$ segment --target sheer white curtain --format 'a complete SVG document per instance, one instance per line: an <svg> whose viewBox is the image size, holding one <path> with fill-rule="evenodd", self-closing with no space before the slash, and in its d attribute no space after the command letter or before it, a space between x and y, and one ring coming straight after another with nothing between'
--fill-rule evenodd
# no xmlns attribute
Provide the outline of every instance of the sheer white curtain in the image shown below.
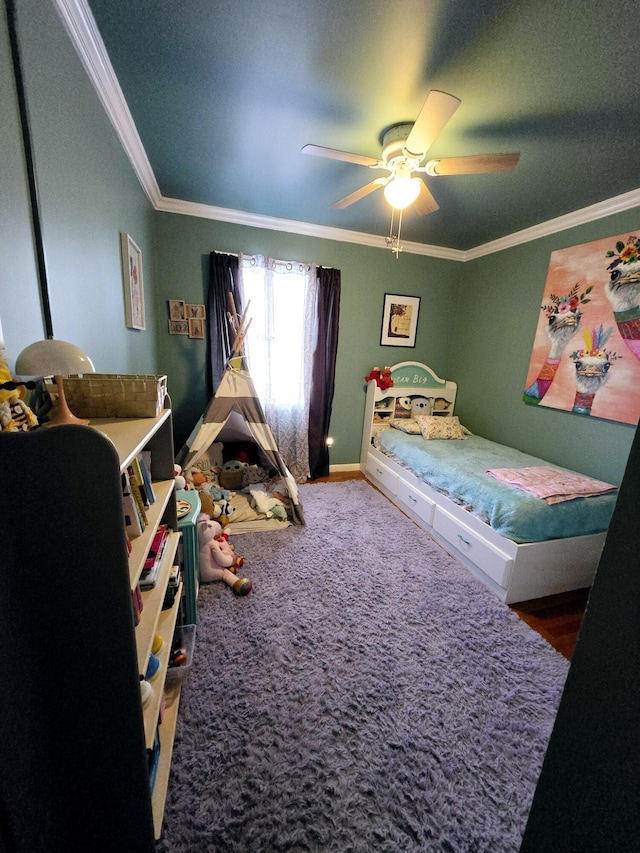
<svg viewBox="0 0 640 853"><path fill-rule="evenodd" d="M251 323L245 341L245 348L251 374L267 420L284 461L297 482L305 482L309 475L309 456L308 433L312 362L316 343L317 281L315 265L276 260L262 255L241 255L239 259L239 281L244 305Z"/></svg>

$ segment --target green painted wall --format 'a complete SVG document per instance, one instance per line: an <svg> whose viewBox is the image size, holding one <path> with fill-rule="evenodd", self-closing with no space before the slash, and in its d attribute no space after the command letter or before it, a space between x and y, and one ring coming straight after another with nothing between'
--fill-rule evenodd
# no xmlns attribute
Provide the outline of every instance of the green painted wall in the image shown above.
<svg viewBox="0 0 640 853"><path fill-rule="evenodd" d="M71 341L87 351L99 372L155 372L155 315L150 311L147 333L125 328L119 241L119 231L130 233L143 251L145 282L148 292L153 293L153 260L151 250L151 225L154 214L53 6L40 0L19 0L17 7L18 29L36 166L47 266L54 337ZM0 15L0 133L2 190L0 194L0 313L10 367L23 347L45 336L28 205L28 190L23 159L4 3Z"/></svg>
<svg viewBox="0 0 640 853"><path fill-rule="evenodd" d="M621 480L635 431L632 426L543 407L527 405L522 400L550 257L552 251L612 235L637 232L640 221L640 210L634 210L581 226L464 264L453 331L458 343L453 348L452 375L459 384L457 412L470 429L497 441L507 443L556 463L618 484Z"/></svg>
<svg viewBox="0 0 640 853"><path fill-rule="evenodd" d="M446 323L455 305L460 264L412 255L402 255L398 259L389 251L170 214L158 214L154 255L158 264L154 309L167 319L167 299L178 299L198 303L206 301L209 251L263 253L278 258L311 262L340 269L342 282L337 371L331 430L335 441L331 456L331 464L356 463L359 457L364 405L364 377L374 365L384 365L415 358L429 362L437 372L448 376L450 339ZM168 335L161 328L158 341L159 368L170 375L170 389L174 406L176 439L182 441L187 437L207 402L205 363L206 342ZM383 301L386 292L420 296L421 300L416 348L379 346Z"/></svg>

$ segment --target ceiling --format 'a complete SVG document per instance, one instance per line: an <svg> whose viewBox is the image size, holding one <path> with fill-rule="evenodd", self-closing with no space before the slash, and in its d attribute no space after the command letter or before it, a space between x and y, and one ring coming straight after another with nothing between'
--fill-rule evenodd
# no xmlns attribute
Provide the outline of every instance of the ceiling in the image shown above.
<svg viewBox="0 0 640 853"><path fill-rule="evenodd" d="M425 178L440 208L422 218L410 209L403 216L402 241L465 251L640 189L639 129L640 125L640 58L637 3L616 0L384 0L87 0L163 197L231 211L387 237L391 212L381 190L340 211L330 205L382 174L363 166L301 154L307 142L379 158L381 132L393 123L414 121L430 89L439 89L461 98L461 105L431 147L429 157L520 151L520 162L511 173Z"/></svg>

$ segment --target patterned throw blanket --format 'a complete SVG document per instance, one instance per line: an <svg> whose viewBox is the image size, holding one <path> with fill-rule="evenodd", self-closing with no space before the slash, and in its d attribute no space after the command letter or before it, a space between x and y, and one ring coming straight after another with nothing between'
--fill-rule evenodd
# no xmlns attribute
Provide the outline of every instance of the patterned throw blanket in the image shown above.
<svg viewBox="0 0 640 853"><path fill-rule="evenodd" d="M486 473L498 480L544 500L549 504L553 504L578 498L604 494L618 490L616 486L573 472L558 468L554 466L542 466L538 467L488 469Z"/></svg>

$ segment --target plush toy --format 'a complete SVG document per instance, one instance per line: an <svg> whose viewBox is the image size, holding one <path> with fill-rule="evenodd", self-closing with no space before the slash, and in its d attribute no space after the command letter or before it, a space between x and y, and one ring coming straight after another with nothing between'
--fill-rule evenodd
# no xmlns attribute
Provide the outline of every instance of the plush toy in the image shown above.
<svg viewBox="0 0 640 853"><path fill-rule="evenodd" d="M235 575L239 567L243 565L244 560L236 556L226 536L222 534L221 525L202 512L198 517L197 525L200 559L200 574L201 582L206 583L221 580L226 583L239 595L247 595L252 589L251 581L246 578L239 578Z"/></svg>
<svg viewBox="0 0 640 853"><path fill-rule="evenodd" d="M379 367L374 367L367 376L366 375L364 379L366 383L374 379L378 385L381 374L381 371Z"/></svg>
<svg viewBox="0 0 640 853"><path fill-rule="evenodd" d="M23 400L16 389L16 384L11 375L6 360L0 350L0 425L0 430L13 432L20 431L28 431L38 425L38 419L32 411ZM1 387L4 383L13 387L5 388ZM24 396L24 387L21 392Z"/></svg>
<svg viewBox="0 0 640 853"><path fill-rule="evenodd" d="M377 382L378 386L383 390L386 390L394 385L393 379L391 377L391 369L388 365L382 370L380 378Z"/></svg>
<svg viewBox="0 0 640 853"><path fill-rule="evenodd" d="M391 368L387 366L382 370L378 367L374 367L369 374L369 375L365 377L365 382L375 380L378 387L385 390L394 385L393 381L391 377Z"/></svg>
<svg viewBox="0 0 640 853"><path fill-rule="evenodd" d="M195 488L199 488L209 482L209 477L203 472L199 470L192 470L190 474L190 481Z"/></svg>
<svg viewBox="0 0 640 853"><path fill-rule="evenodd" d="M234 459L224 463L218 476L220 486L227 489L234 490L240 490L243 486L243 473L247 463Z"/></svg>
<svg viewBox="0 0 640 853"><path fill-rule="evenodd" d="M431 415L433 408L433 398L419 397L413 397L411 400L411 416L415 418L420 415Z"/></svg>
<svg viewBox="0 0 640 853"><path fill-rule="evenodd" d="M213 497L207 491L199 491L200 503L202 512L208 515L213 519L217 520L221 524L223 523L222 518L222 507L214 501Z"/></svg>
<svg viewBox="0 0 640 853"><path fill-rule="evenodd" d="M175 488L178 490L183 490L189 487L184 476L183 475L181 466L177 464L174 465Z"/></svg>
<svg viewBox="0 0 640 853"><path fill-rule="evenodd" d="M264 482L269 479L269 473L257 464L247 464L243 471L243 488L252 485Z"/></svg>

